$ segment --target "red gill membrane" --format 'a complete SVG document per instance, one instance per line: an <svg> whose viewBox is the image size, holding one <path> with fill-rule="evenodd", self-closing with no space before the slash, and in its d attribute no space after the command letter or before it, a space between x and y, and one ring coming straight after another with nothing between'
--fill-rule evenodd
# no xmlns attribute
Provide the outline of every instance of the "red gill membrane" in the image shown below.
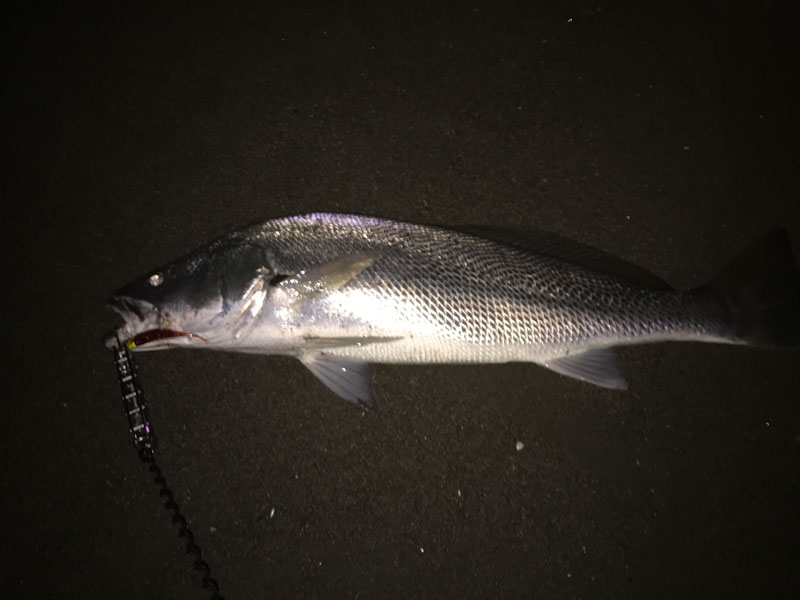
<svg viewBox="0 0 800 600"><path fill-rule="evenodd" d="M155 340L173 337L182 337L197 338L207 343L209 343L207 339L199 335L190 333L165 329L152 329L138 334L132 338L132 343L136 346L140 346Z"/></svg>

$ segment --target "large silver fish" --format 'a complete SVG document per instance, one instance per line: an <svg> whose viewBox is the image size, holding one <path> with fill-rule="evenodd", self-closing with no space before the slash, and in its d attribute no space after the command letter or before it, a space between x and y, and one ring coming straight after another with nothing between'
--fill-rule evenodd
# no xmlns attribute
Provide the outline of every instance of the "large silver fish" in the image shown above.
<svg viewBox="0 0 800 600"><path fill-rule="evenodd" d="M679 340L794 347L800 343L800 274L794 264L785 230L775 230L758 241L710 284L690 291L676 291L653 275L609 255L550 234L510 232L494 229L433 227L355 215L313 214L273 220L235 231L186 256L126 285L111 297L108 304L126 320L105 342L112 346L118 338L137 350L186 347L296 356L333 391L350 402L371 403L373 399L367 363L499 363L521 361L536 363L559 373L610 388L626 388L611 348L622 345Z"/></svg>

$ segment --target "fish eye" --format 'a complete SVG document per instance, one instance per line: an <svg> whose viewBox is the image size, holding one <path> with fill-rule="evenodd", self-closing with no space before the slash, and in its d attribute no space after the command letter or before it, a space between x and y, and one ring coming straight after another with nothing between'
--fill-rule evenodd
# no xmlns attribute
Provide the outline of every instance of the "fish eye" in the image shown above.
<svg viewBox="0 0 800 600"><path fill-rule="evenodd" d="M153 287L157 287L162 284L164 279L162 273L155 273L149 277L149 284Z"/></svg>

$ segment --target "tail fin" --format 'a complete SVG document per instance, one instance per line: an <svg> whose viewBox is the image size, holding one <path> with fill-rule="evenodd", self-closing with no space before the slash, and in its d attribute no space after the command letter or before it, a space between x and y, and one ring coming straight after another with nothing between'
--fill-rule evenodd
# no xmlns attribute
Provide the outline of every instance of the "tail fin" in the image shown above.
<svg viewBox="0 0 800 600"><path fill-rule="evenodd" d="M736 336L748 344L769 347L800 348L800 272L794 262L786 229L780 228L767 233L727 266L709 286L722 294L730 305L733 312Z"/></svg>

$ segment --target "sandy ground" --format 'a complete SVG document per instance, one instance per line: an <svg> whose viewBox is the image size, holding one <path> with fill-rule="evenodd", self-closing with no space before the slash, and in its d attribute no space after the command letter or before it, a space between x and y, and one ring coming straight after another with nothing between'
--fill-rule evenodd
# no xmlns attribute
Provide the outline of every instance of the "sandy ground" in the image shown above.
<svg viewBox="0 0 800 600"><path fill-rule="evenodd" d="M9 150L3 188L6 319L12 333L4 345L2 553L4 595L17 598L196 598L204 595L155 489L131 448L112 360L99 338L117 322L103 303L119 285L239 225L309 211L358 212L420 222L536 227L567 235L633 261L683 288L704 283L760 234L776 226L787 226L797 254L800 243L798 120L796 26L783 4L663 7L646 13L595 0L566 0L505 9L486 1L446 8L429 1L373 10L355 2L207 10L148 7L10 11L4 117ZM795 588L800 558L800 363L798 353L695 344L625 348L620 354L631 389L624 393L598 389L530 365L374 367L379 410L365 414L334 397L297 362L288 359L186 351L140 355L139 367L160 442L160 462L226 598L505 598L780 597Z"/></svg>

